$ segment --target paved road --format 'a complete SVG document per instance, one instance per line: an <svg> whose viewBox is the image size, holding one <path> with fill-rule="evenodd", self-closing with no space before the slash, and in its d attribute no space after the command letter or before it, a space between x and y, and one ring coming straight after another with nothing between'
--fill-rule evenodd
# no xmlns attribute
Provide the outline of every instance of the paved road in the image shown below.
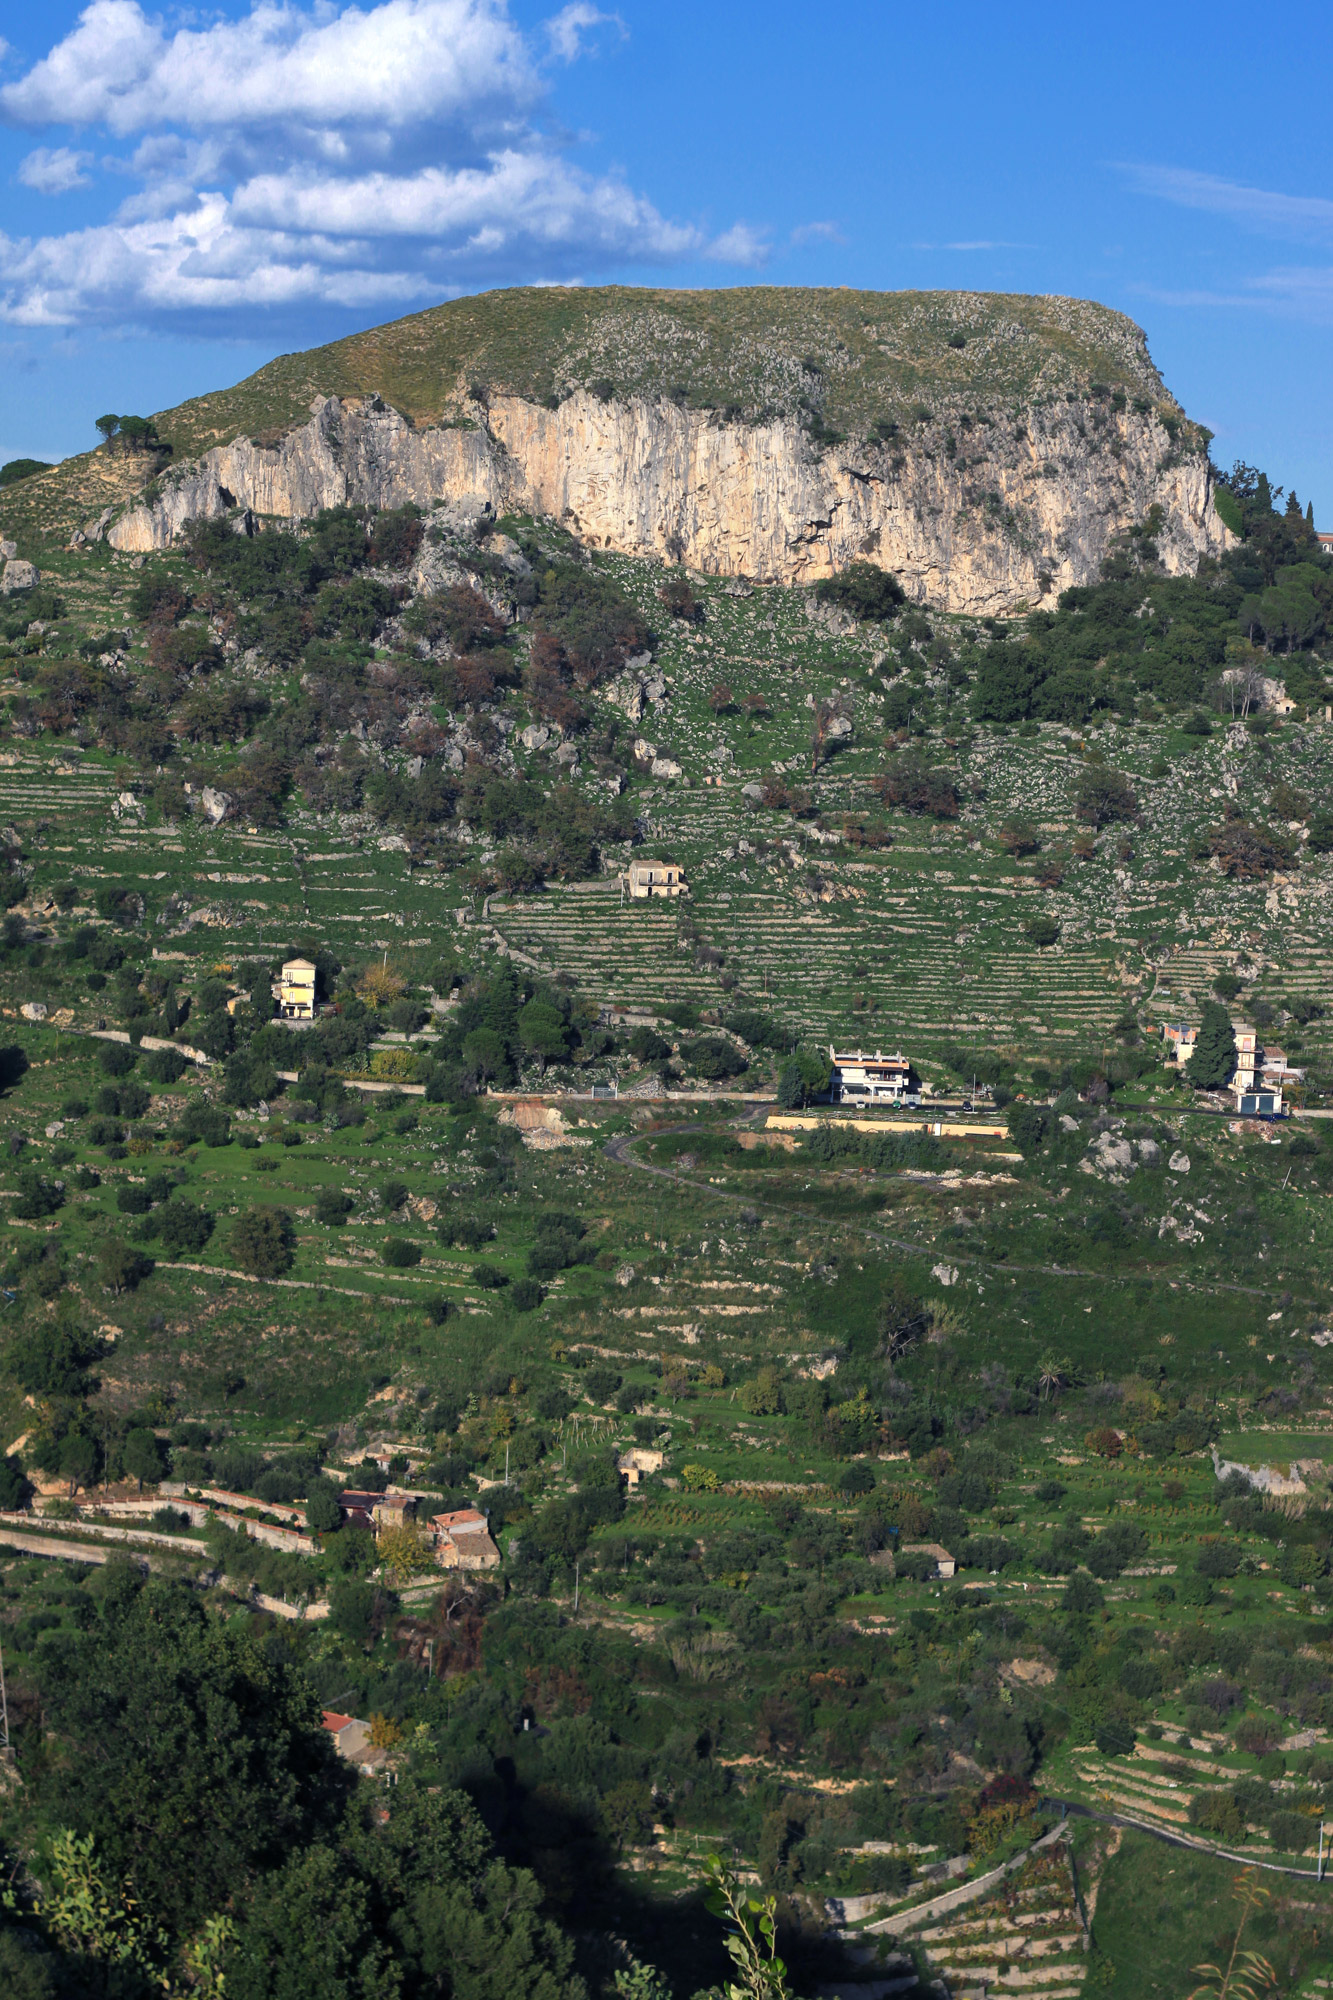
<svg viewBox="0 0 1333 2000"><path fill-rule="evenodd" d="M1098 1811L1080 1802L1048 1797L1041 1800L1044 1807L1060 1807L1072 1817L1086 1818L1125 1829L1143 1833L1164 1844L1230 1861L1244 1868L1256 1868L1311 1880L1319 1879L1316 1869L1303 1869L1261 1860L1251 1855L1241 1855L1220 1848L1200 1839L1169 1831L1135 1816Z"/></svg>

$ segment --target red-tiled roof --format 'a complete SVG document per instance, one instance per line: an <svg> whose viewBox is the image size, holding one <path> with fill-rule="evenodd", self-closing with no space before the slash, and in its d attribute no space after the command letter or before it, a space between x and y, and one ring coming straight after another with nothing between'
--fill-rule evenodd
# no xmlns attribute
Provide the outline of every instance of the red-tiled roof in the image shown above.
<svg viewBox="0 0 1333 2000"><path fill-rule="evenodd" d="M432 1518L434 1525L446 1532L460 1530L465 1532L485 1529L487 1525L486 1517L476 1509L465 1509L435 1514Z"/></svg>
<svg viewBox="0 0 1333 2000"><path fill-rule="evenodd" d="M322 1711L323 1726L332 1733L336 1735L351 1724L355 1718L332 1711Z"/></svg>

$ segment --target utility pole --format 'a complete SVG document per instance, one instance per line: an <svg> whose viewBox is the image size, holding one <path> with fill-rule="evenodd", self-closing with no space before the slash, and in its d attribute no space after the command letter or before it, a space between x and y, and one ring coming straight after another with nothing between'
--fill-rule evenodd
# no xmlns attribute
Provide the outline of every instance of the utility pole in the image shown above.
<svg viewBox="0 0 1333 2000"><path fill-rule="evenodd" d="M12 1758L7 1709L7 1700L3 1664L3 1648L0 1644L0 1758L7 1762Z"/></svg>
<svg viewBox="0 0 1333 2000"><path fill-rule="evenodd" d="M576 1617L578 1613L580 1584L580 1562L576 1559L575 1570L575 1590L573 1610L573 1615Z"/></svg>
<svg viewBox="0 0 1333 2000"><path fill-rule="evenodd" d="M509 1476L510 1450L510 1443L506 1439L505 1452L505 1471L504 1483L507 1489L510 1483Z"/></svg>

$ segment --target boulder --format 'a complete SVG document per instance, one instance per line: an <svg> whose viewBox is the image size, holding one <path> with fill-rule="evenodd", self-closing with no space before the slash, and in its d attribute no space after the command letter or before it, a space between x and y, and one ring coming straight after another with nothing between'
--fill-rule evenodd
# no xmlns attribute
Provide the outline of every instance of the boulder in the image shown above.
<svg viewBox="0 0 1333 2000"><path fill-rule="evenodd" d="M1188 1154L1181 1150L1177 1150L1171 1154L1167 1164L1170 1172L1178 1174L1189 1174L1191 1164Z"/></svg>
<svg viewBox="0 0 1333 2000"><path fill-rule="evenodd" d="M1142 1139L1135 1142L1141 1163L1145 1168L1154 1169L1161 1165L1161 1149L1153 1139Z"/></svg>
<svg viewBox="0 0 1333 2000"><path fill-rule="evenodd" d="M519 743L530 752L543 749L551 740L551 731L546 725L539 723L531 723L520 732Z"/></svg>
<svg viewBox="0 0 1333 2000"><path fill-rule="evenodd" d="M40 572L31 562L15 557L11 557L6 560L0 582L0 594L8 595L34 588L40 581Z"/></svg>
<svg viewBox="0 0 1333 2000"><path fill-rule="evenodd" d="M683 775L681 765L668 757L657 756L652 759L651 770L651 775L657 778L676 779Z"/></svg>
<svg viewBox="0 0 1333 2000"><path fill-rule="evenodd" d="M199 796L203 813L212 825L217 825L224 821L233 810L235 802L231 795L220 789L212 787L204 787Z"/></svg>

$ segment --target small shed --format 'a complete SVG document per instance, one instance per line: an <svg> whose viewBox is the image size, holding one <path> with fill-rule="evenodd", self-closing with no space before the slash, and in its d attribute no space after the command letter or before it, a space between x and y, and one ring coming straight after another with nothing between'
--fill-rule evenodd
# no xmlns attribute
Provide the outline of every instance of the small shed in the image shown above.
<svg viewBox="0 0 1333 2000"><path fill-rule="evenodd" d="M617 1462L618 1471L630 1489L639 1486L645 1476L660 1471L666 1455L660 1450L634 1447L619 1455Z"/></svg>
<svg viewBox="0 0 1333 2000"><path fill-rule="evenodd" d="M926 1554L933 1558L936 1566L935 1573L940 1579L950 1579L956 1575L956 1560L944 1546L939 1544L918 1542L903 1545L900 1551L902 1555L913 1554Z"/></svg>

